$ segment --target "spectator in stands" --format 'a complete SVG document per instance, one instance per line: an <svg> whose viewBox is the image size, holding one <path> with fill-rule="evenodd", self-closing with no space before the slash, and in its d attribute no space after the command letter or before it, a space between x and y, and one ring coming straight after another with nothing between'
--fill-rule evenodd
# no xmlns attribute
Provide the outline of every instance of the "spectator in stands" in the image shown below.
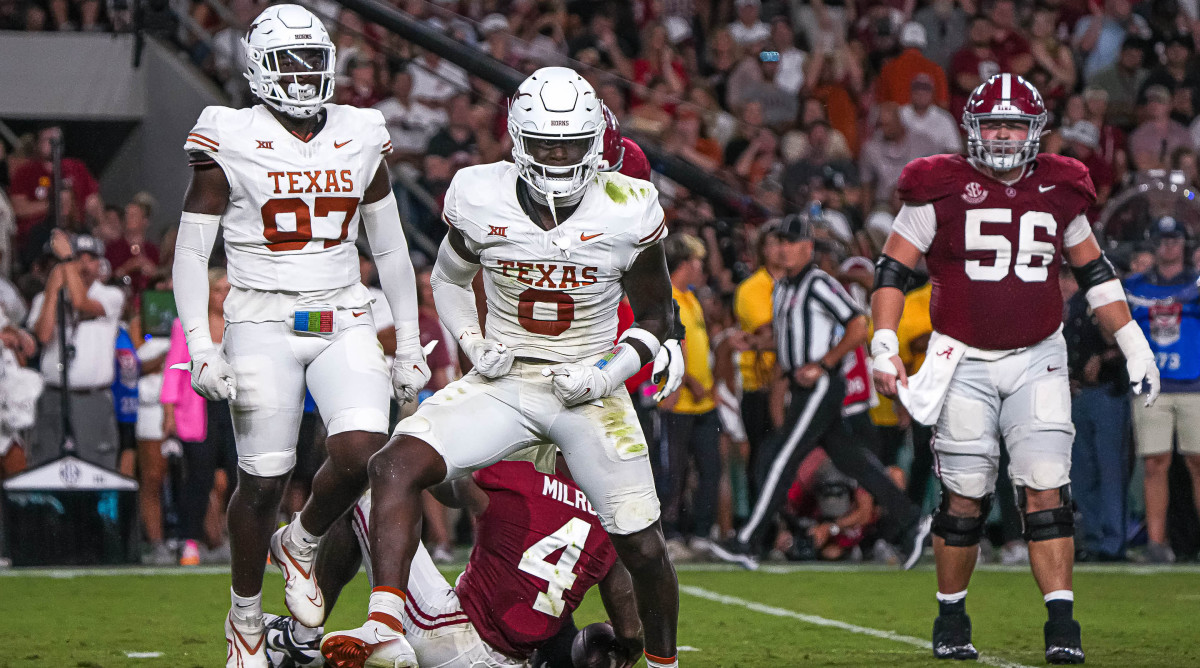
<svg viewBox="0 0 1200 668"><path fill-rule="evenodd" d="M1152 86L1146 90L1145 121L1129 136L1129 148L1134 166L1137 170L1160 169L1168 167L1171 153L1178 148L1193 145L1192 136L1188 129L1170 117L1172 97L1169 91L1163 86Z"/></svg>
<svg viewBox="0 0 1200 668"><path fill-rule="evenodd" d="M951 101L950 110L956 119L960 119L968 97L975 88L992 76L1006 70L1007 64L993 48L992 40L995 30L990 18L980 15L973 18L970 25L967 42L952 58L949 73L949 81L951 89Z"/></svg>
<svg viewBox="0 0 1200 668"><path fill-rule="evenodd" d="M1125 533L1124 526L1125 468L1127 456L1124 444L1129 418L1128 379L1120 349L1102 334L1083 292L1075 289L1067 302L1063 334L1067 341L1068 368L1072 392L1071 402L1072 418L1075 428L1071 471L1072 491L1082 519L1077 535L1077 560L1115 561L1123 558ZM1064 283L1073 284L1071 272L1062 272L1059 277Z"/></svg>
<svg viewBox="0 0 1200 668"><path fill-rule="evenodd" d="M1046 86L1039 89L1048 104L1065 96L1075 90L1077 79L1075 56L1068 45L1061 42L1056 33L1059 10L1048 6L1040 6L1034 12L1031 27L1031 38L1028 44L1028 51L1032 58L1034 66L1045 72L1048 80Z"/></svg>
<svg viewBox="0 0 1200 668"><path fill-rule="evenodd" d="M1150 29L1144 18L1132 12L1130 0L1105 0L1104 4L1088 2L1090 14L1081 18L1075 26L1071 43L1076 52L1086 54L1083 71L1084 82L1090 82L1092 76L1114 64L1118 59L1128 36L1146 39L1150 38Z"/></svg>
<svg viewBox="0 0 1200 668"><path fill-rule="evenodd" d="M146 237L150 223L155 201L149 193L141 192L125 208L124 223L121 237L107 244L105 248L105 256L111 266L113 278L127 281L135 294L140 293L160 270L160 255L158 247Z"/></svg>
<svg viewBox="0 0 1200 668"><path fill-rule="evenodd" d="M795 45L795 35L791 25L787 18L780 16L772 20L769 49L779 53L778 71L775 77L775 82L777 86L793 95L797 95L804 85L805 78L805 67L808 55Z"/></svg>
<svg viewBox="0 0 1200 668"><path fill-rule="evenodd" d="M1200 73L1193 67L1189 67L1194 48L1192 37L1187 35L1175 35L1166 42L1164 62L1150 71L1142 85L1140 93L1139 103L1145 103L1145 95L1149 88L1156 85L1166 88L1173 96L1184 90L1188 106L1194 109L1196 104L1200 104ZM1185 122L1190 122L1190 115Z"/></svg>
<svg viewBox="0 0 1200 668"><path fill-rule="evenodd" d="M774 284L785 272L782 262L780 241L777 236L769 233L770 224L759 229L756 247L757 270L737 286L734 304L735 314L749 349L741 354L739 362L742 382L742 416L750 449L750 457L746 467L748 471L755 471L755 456L763 440L772 429L772 422L769 411L770 392L776 372L775 366L774 335L772 329L773 310L772 295Z"/></svg>
<svg viewBox="0 0 1200 668"><path fill-rule="evenodd" d="M1189 232L1182 223L1171 217L1162 217L1151 227L1151 237L1155 243L1154 266L1144 273L1126 278L1125 288L1130 297L1132 315L1143 330L1158 363L1162 379L1162 393L1152 408L1143 407L1138 397L1133 397L1133 421L1136 449L1145 466L1144 489L1148 540L1146 559L1153 563L1174 562L1175 556L1167 541L1168 473L1176 441L1191 476L1194 501L1200 510L1200 355L1200 298L1196 285L1199 277L1185 252Z"/></svg>
<svg viewBox="0 0 1200 668"><path fill-rule="evenodd" d="M124 232L123 208L110 204L105 206L104 211L99 220L95 222L91 230L92 235L106 247L106 254L109 243L121 238Z"/></svg>
<svg viewBox="0 0 1200 668"><path fill-rule="evenodd" d="M632 64L633 71L634 93L631 106L635 108L647 100L651 96L638 88L643 87L654 89L656 81L665 85L665 92L667 96L681 97L685 95L688 83L688 77L682 60L675 52L669 43L666 30L660 23L650 22L643 28L641 36L641 51Z"/></svg>
<svg viewBox="0 0 1200 668"><path fill-rule="evenodd" d="M62 129L56 125L49 125L37 133L36 155L11 171L10 195L17 221L16 252L27 267L41 254L44 243L49 240L54 221L46 221L51 210L49 200L53 170L52 157L52 141L62 141ZM99 194L98 183L85 164L78 159L63 157L61 168L65 193L63 204L69 213L64 217L73 228L83 222L83 212L94 212L97 219L103 213L103 202ZM40 230L35 233L34 228L44 222Z"/></svg>
<svg viewBox="0 0 1200 668"><path fill-rule="evenodd" d="M845 43L849 23L855 9L845 0L812 0L808 3L801 0L790 0L792 17L797 29L803 31L810 46L815 49L820 48L827 51L833 50Z"/></svg>
<svg viewBox="0 0 1200 668"><path fill-rule="evenodd" d="M73 240L60 230L55 230L51 237L51 251L56 262L48 277L45 290L34 298L30 312L31 329L43 347L40 366L47 387L39 402L35 439L29 454L30 465L35 466L59 456L64 437L61 409L62 393L69 392L70 419L77 455L82 459L110 469L116 469L118 436L111 387L114 377L116 340L125 297L120 289L99 282L103 253L98 241L87 235L78 235ZM63 387L59 368L62 346L59 323L59 300L66 297L66 337L75 350L68 367L68 387Z"/></svg>
<svg viewBox="0 0 1200 668"><path fill-rule="evenodd" d="M1014 0L993 0L988 15L992 22L993 32L991 40L993 50L1006 65L1005 71L1024 76L1031 70L1036 61L1030 50L1030 45L1017 23L1016 4Z"/></svg>
<svg viewBox="0 0 1200 668"><path fill-rule="evenodd" d="M454 95L469 92L470 88L468 76L461 68L441 58L431 51L423 50L420 57L410 62L406 69L412 76L412 97L426 106L435 107L447 102Z"/></svg>
<svg viewBox="0 0 1200 668"><path fill-rule="evenodd" d="M1144 52L1141 38L1129 37L1123 42L1116 62L1087 78L1088 86L1099 88L1107 93L1108 109L1110 122L1127 131L1137 125L1136 111L1140 93L1148 72L1143 66Z"/></svg>
<svg viewBox="0 0 1200 668"><path fill-rule="evenodd" d="M868 186L865 210L872 210L876 203L890 203L901 172L906 165L917 158L936 154L940 152L941 143L925 135L909 132L901 121L899 107L892 102L879 105L879 115L876 132L863 146L859 163L859 172L863 182Z"/></svg>
<svg viewBox="0 0 1200 668"><path fill-rule="evenodd" d="M1100 145L1098 151L1108 163L1113 174L1114 183L1122 183L1127 167L1126 136L1123 130L1113 124L1109 113L1108 94L1104 89L1092 85L1084 90L1083 97L1086 113L1085 118L1099 129Z"/></svg>
<svg viewBox="0 0 1200 668"><path fill-rule="evenodd" d="M481 50L511 67L515 67L520 64L520 58L512 43L512 36L508 19L501 13L493 13L485 16L479 27L484 38L483 42L479 45Z"/></svg>
<svg viewBox="0 0 1200 668"><path fill-rule="evenodd" d="M859 107L855 99L863 93L865 82L863 69L856 52L847 45L843 44L833 51L817 48L810 60L811 69L806 73L806 85L812 86L809 95L823 103L830 126L839 131L846 141L847 146L852 154L857 154L860 144L858 131L859 119Z"/></svg>
<svg viewBox="0 0 1200 668"><path fill-rule="evenodd" d="M922 54L922 50L926 45L926 36L924 26L915 22L909 22L903 26L900 36L900 43L904 50L900 54L884 63L877 80L876 95L878 102L891 102L902 106L909 103L913 82L922 75L933 83L933 100L938 105L945 108L949 103L949 90L944 72L940 66Z"/></svg>
<svg viewBox="0 0 1200 668"><path fill-rule="evenodd" d="M728 98L727 91L728 80L734 70L741 63L742 51L727 29L721 29L715 33L709 45L707 57L703 60L701 73L705 78L715 97L731 111L738 111L725 104Z"/></svg>
<svg viewBox="0 0 1200 668"><path fill-rule="evenodd" d="M771 35L771 29L761 19L761 0L735 0L734 5L738 19L728 25L728 29L733 39L738 45L748 48L762 43L768 40Z"/></svg>
<svg viewBox="0 0 1200 668"><path fill-rule="evenodd" d="M783 88L777 81L780 67L777 53L764 51L744 58L730 78L727 89L728 103L731 108L740 108L748 103L757 102L763 111L763 122L777 132L785 130L787 125L794 121L799 110L797 95Z"/></svg>
<svg viewBox="0 0 1200 668"><path fill-rule="evenodd" d="M681 109L677 115L670 131L666 136L665 149L697 166L710 171L717 171L721 166L722 153L720 145L714 140L704 136L701 117L692 109Z"/></svg>
<svg viewBox="0 0 1200 668"><path fill-rule="evenodd" d="M386 158L391 166L401 162L417 166L424 154L431 138L449 122L444 108L427 106L412 97L412 74L406 70L399 70L392 77L391 97L374 105L384 116L394 151Z"/></svg>
<svg viewBox="0 0 1200 668"><path fill-rule="evenodd" d="M908 133L918 134L929 140L937 148L936 153L960 153L962 149L962 140L959 128L950 112L934 104L935 81L926 74L922 73L913 78L910 88L909 102L903 105L899 111L901 122Z"/></svg>
<svg viewBox="0 0 1200 668"><path fill-rule="evenodd" d="M340 81L335 91L339 103L362 108L371 107L383 99L383 95L379 93L377 72L375 64L371 59L364 57L359 57L352 60L347 67L348 76L344 80Z"/></svg>
<svg viewBox="0 0 1200 668"><path fill-rule="evenodd" d="M437 156L447 159L455 170L480 162L480 151L481 141L494 143L487 131L481 132L472 126L472 115L469 97L465 95L456 95L448 102L448 124L432 136L426 148L426 156Z"/></svg>
<svg viewBox="0 0 1200 668"><path fill-rule="evenodd" d="M1096 202L1087 212L1089 220L1099 220L1099 215L1110 197L1114 184L1114 176L1111 166L1100 152L1100 132L1089 120L1080 120L1062 131L1064 146L1061 154L1077 159L1087 167L1096 193Z"/></svg>
<svg viewBox="0 0 1200 668"><path fill-rule="evenodd" d="M689 550L704 551L714 519L717 506L721 468L719 445L720 424L713 395L713 374L710 362L710 346L703 311L693 289L704 285L704 244L698 239L688 234L674 234L664 244L675 298L686 333L684 340L685 375L682 387L660 404L667 449L666 476L667 484L663 495L663 523L670 550L680 556L686 556ZM698 480L690 503L684 503L693 461Z"/></svg>
<svg viewBox="0 0 1200 668"><path fill-rule="evenodd" d="M928 44L923 50L925 55L945 70L949 69L953 56L963 45L968 32L969 14L954 0L934 0L914 13L913 20L924 27Z"/></svg>

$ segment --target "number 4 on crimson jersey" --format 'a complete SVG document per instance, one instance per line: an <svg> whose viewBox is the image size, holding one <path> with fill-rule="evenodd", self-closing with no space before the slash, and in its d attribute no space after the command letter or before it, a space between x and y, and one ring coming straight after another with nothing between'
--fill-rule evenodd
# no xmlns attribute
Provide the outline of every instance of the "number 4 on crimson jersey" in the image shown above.
<svg viewBox="0 0 1200 668"><path fill-rule="evenodd" d="M184 144L193 165L211 161L220 166L230 185L230 202L222 219L230 282L237 287L268 291L307 292L339 288L359 282L356 241L359 224L358 206L382 159L392 150L382 114L376 110L326 104L324 119L314 134L304 138L292 134L262 105L238 110L216 106L205 108Z"/></svg>
<svg viewBox="0 0 1200 668"><path fill-rule="evenodd" d="M916 160L905 167L899 180L898 193L905 206L893 229L924 253L932 282L931 316L934 329L977 349L1008 350L1032 345L1055 333L1062 321L1062 299L1058 281L1063 249L1079 244L1092 234L1085 213L1095 200L1095 191L1086 167L1075 159L1044 153L1029 165L1023 178L1010 185L989 177L959 155L940 155Z"/></svg>

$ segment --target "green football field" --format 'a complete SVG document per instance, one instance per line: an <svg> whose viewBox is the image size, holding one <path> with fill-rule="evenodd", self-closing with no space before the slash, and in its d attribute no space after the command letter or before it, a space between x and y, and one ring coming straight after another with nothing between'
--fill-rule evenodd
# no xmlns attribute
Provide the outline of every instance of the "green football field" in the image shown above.
<svg viewBox="0 0 1200 668"><path fill-rule="evenodd" d="M756 668L802 666L941 666L929 656L928 635L936 609L934 574L929 566L908 573L877 569L767 567L754 574L716 566L681 567L680 659L683 666ZM111 571L0 571L0 667L99 668L131 666L183 668L223 666L224 653L222 621L229 604L227 575L216 570L139 569ZM1158 569L1118 566L1082 567L1076 576L1076 617L1082 622L1088 666L1200 666L1200 570L1193 565ZM1045 616L1040 596L1027 570L984 567L971 584L968 603L983 664L994 666L1043 666L1041 629ZM333 615L330 628L355 627L364 617L367 594L364 576L349 586ZM268 611L283 612L280 578L270 570L264 598ZM576 617L580 625L604 619L594 591Z"/></svg>

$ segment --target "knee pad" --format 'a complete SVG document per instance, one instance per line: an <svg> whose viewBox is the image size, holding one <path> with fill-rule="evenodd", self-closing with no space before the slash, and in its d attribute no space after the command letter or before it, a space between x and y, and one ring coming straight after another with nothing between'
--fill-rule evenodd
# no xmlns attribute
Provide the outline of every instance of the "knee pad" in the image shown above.
<svg viewBox="0 0 1200 668"><path fill-rule="evenodd" d="M619 535L628 535L636 533L652 525L660 517L660 505L655 489L635 488L611 492L605 500L604 507L596 509L607 533Z"/></svg>
<svg viewBox="0 0 1200 668"><path fill-rule="evenodd" d="M265 478L281 476L291 471L296 463L296 454L295 449L281 452L238 454L238 467L252 475Z"/></svg>
<svg viewBox="0 0 1200 668"><path fill-rule="evenodd" d="M1028 542L1051 540L1059 538L1069 538L1074 536L1075 508L1070 492L1070 485L1065 485L1058 488L1061 503L1060 507L1029 513L1026 509L1026 492L1024 487L1017 487L1017 502L1023 525L1023 538Z"/></svg>
<svg viewBox="0 0 1200 668"><path fill-rule="evenodd" d="M942 499L938 510L933 517L932 530L933 534L942 538L949 547L970 547L978 545L981 539L986 519L991 509L993 494L988 494L980 499L980 512L978 516L972 517L961 517L949 515L949 496L944 488L941 495Z"/></svg>

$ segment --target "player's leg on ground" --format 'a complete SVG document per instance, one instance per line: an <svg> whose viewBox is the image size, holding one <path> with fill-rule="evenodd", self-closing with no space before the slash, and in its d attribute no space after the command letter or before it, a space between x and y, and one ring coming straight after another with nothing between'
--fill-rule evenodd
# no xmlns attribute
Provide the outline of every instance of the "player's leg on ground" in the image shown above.
<svg viewBox="0 0 1200 668"><path fill-rule="evenodd" d="M944 496L934 530L936 535L933 540L935 554L938 591L944 594L953 594L967 589L978 558L978 544L983 522L986 518L982 517L983 500L964 497L947 490L943 490Z"/></svg>
<svg viewBox="0 0 1200 668"><path fill-rule="evenodd" d="M643 625L645 636L645 650L648 657L658 657L673 660L676 655L676 640L679 604L677 576L673 565L668 557L660 523L656 522L650 526L636 533L627 535L609 534L614 546L622 563L630 573L636 597L639 615Z"/></svg>

